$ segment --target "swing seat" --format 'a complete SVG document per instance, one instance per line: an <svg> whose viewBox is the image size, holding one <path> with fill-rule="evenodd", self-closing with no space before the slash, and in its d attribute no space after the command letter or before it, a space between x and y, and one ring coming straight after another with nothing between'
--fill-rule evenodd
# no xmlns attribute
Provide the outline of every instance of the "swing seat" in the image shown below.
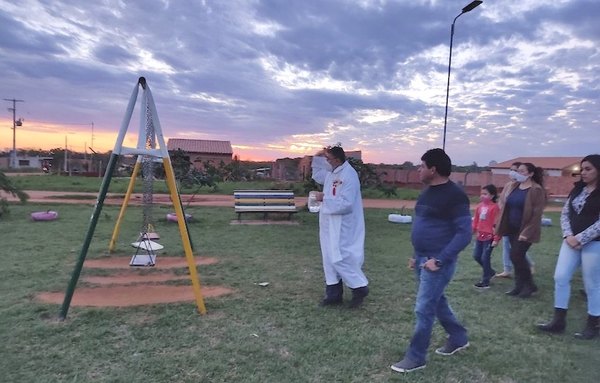
<svg viewBox="0 0 600 383"><path fill-rule="evenodd" d="M156 262L156 255L154 254L137 254L132 256L132 258L130 262L130 266L155 266Z"/></svg>
<svg viewBox="0 0 600 383"><path fill-rule="evenodd" d="M135 242L131 243L132 247L133 247L137 249L141 249L147 251L154 251L161 250L165 247L164 246L156 242L150 241L152 240L143 240L145 241Z"/></svg>

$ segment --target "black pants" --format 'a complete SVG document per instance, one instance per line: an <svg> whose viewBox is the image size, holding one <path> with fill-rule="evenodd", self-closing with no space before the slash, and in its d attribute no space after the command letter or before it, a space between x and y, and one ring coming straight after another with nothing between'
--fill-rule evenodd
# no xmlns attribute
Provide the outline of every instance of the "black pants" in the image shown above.
<svg viewBox="0 0 600 383"><path fill-rule="evenodd" d="M519 234L509 234L509 238L511 246L510 254L510 258L513 264L514 270L516 287L520 288L524 286L533 284L531 269L529 263L526 258L526 254L531 245L531 242L519 241L518 238Z"/></svg>

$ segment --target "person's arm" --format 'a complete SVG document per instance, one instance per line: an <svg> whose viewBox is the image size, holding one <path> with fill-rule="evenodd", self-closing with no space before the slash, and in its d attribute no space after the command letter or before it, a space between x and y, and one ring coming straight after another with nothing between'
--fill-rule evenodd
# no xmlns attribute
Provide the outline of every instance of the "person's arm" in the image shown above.
<svg viewBox="0 0 600 383"><path fill-rule="evenodd" d="M318 184L323 185L327 176L332 170L331 165L327 161L326 157L320 155L321 151L313 157L311 165L312 169L312 177Z"/></svg>
<svg viewBox="0 0 600 383"><path fill-rule="evenodd" d="M442 264L456 260L460 252L470 244L471 240L471 219L469 207L469 201L465 194L457 196L459 197L454 201L455 207L452 213L452 224L455 229L454 236L440 253L438 257L436 257Z"/></svg>
<svg viewBox="0 0 600 383"><path fill-rule="evenodd" d="M537 226L541 225L541 220L546 201L545 192L542 187L532 187L529 192L531 195L531 214L528 221L524 224L519 236L518 240L521 241L530 242L531 237L531 233Z"/></svg>
<svg viewBox="0 0 600 383"><path fill-rule="evenodd" d="M499 206L497 204L493 204L491 210L490 208L491 216L490 222L492 222L491 227L493 236L492 245L492 246L496 246L493 244L496 243L496 244L500 241L501 237L501 236L497 234L496 229L497 222L498 220L498 216L500 212Z"/></svg>
<svg viewBox="0 0 600 383"><path fill-rule="evenodd" d="M472 233L476 233L479 222L480 209L480 205L478 204L475 209L474 214L472 221Z"/></svg>
<svg viewBox="0 0 600 383"><path fill-rule="evenodd" d="M579 233L574 236L578 241L580 246L582 246L599 237L600 237L600 215L599 219L593 224L584 230L580 233Z"/></svg>
<svg viewBox="0 0 600 383"><path fill-rule="evenodd" d="M563 206L562 210L561 211L560 221L563 238L566 238L573 235L572 229L570 224L569 213L569 206L571 199L571 197L569 197Z"/></svg>

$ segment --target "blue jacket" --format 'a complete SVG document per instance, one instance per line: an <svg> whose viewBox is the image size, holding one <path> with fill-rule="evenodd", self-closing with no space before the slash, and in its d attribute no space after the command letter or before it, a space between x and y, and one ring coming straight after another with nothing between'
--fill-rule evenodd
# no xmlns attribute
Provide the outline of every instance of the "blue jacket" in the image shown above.
<svg viewBox="0 0 600 383"><path fill-rule="evenodd" d="M459 253L469 245L472 236L471 225L470 205L466 193L451 181L440 185L429 186L420 194L415 207L415 218L413 222L411 238L416 257L436 258L443 263L455 262Z"/></svg>

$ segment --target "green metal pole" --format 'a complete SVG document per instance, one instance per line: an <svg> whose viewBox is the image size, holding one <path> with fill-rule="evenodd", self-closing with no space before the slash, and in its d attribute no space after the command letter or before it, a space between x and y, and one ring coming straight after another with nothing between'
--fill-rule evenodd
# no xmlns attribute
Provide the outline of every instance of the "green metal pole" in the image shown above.
<svg viewBox="0 0 600 383"><path fill-rule="evenodd" d="M65 320L75 289L77 283L89 248L103 205L110 183L112 175L117 163L118 155L113 152L110 158L103 180L100 191L90 222L84 243L83 245L69 284L66 291L65 296L59 315L59 320Z"/></svg>

